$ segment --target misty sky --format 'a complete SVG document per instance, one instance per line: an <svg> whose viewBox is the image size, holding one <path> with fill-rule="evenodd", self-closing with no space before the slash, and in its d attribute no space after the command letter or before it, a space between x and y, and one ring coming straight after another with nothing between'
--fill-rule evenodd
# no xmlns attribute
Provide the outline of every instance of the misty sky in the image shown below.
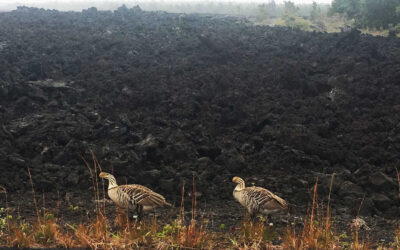
<svg viewBox="0 0 400 250"><path fill-rule="evenodd" d="M25 6L44 8L66 10L74 10L87 8L95 6L96 7L100 7L100 9L114 9L122 5L122 4L126 4L128 7L137 4L148 2L156 2L160 1L169 2L207 2L211 3L226 2L255 3L266 3L270 0L206 0L0 0L0 11L10 10L14 9L18 6L27 5ZM318 3L330 4L333 0L290 0L297 4L309 4L314 1ZM285 0L275 0L276 3L281 3ZM67 7L71 5L71 8Z"/></svg>
<svg viewBox="0 0 400 250"><path fill-rule="evenodd" d="M79 0L0 0L0 3L5 4L30 4L28 3L39 4L37 3L43 4L47 2L53 2L51 3L58 2L62 3L71 2L94 2L92 3L101 2L108 2L112 3L118 2L116 3L123 2L129 3L136 2L146 2L146 0L137 0L139 1L133 0ZM163 0L166 2L170 1L171 2L226 2L242 2L244 3L249 2L267 2L270 0L215 0L211 1L211 0L206 1L202 0ZM331 0L291 0L292 2L300 4L303 3L311 3L314 1L318 3L330 3L333 1ZM275 0L276 3L280 3L284 1L285 0Z"/></svg>

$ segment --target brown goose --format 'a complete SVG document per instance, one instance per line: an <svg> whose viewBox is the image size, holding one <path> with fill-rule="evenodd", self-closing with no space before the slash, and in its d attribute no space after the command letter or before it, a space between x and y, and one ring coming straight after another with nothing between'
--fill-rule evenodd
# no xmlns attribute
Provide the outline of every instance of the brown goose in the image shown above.
<svg viewBox="0 0 400 250"><path fill-rule="evenodd" d="M105 172L101 172L99 176L100 178L104 178L109 181L108 190L108 194L111 200L115 203L121 208L135 211L138 215L138 219L140 219L143 212L151 211L158 207L167 206L172 206L170 203L166 202L165 198L161 195L144 186L136 184L124 185L118 186L116 180L114 176L110 174Z"/></svg>
<svg viewBox="0 0 400 250"><path fill-rule="evenodd" d="M243 206L248 210L251 219L254 219L256 215L260 213L266 215L267 217L271 214L287 209L288 205L286 201L274 194L270 191L266 189L259 187L245 187L245 181L239 177L235 177L231 180L237 184L233 192L234 198Z"/></svg>

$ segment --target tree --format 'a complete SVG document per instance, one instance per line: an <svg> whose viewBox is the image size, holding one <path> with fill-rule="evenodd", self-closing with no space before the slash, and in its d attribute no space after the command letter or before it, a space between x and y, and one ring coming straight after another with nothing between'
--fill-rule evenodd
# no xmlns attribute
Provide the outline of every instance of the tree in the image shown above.
<svg viewBox="0 0 400 250"><path fill-rule="evenodd" d="M321 15L321 10L317 3L315 2L313 2L312 5L312 9L310 13L310 18L314 23Z"/></svg>
<svg viewBox="0 0 400 250"><path fill-rule="evenodd" d="M269 13L267 9L265 4L261 4L257 6L259 14L258 14L257 18L261 21L261 20L265 20L269 18Z"/></svg>
<svg viewBox="0 0 400 250"><path fill-rule="evenodd" d="M330 11L332 13L338 13L344 15L346 18L355 20L357 26L367 28L387 28L390 26L395 26L400 23L400 17L398 8L400 8L400 4L399 0L333 0Z"/></svg>
<svg viewBox="0 0 400 250"><path fill-rule="evenodd" d="M389 25L395 25L400 22L399 17L396 12L396 10L400 5L399 0L364 0L362 7L362 14L359 22L362 27L376 28L378 29L383 28L387 29Z"/></svg>
<svg viewBox="0 0 400 250"><path fill-rule="evenodd" d="M274 0L270 0L266 5L266 9L267 8L270 15L274 17L276 17L276 4Z"/></svg>
<svg viewBox="0 0 400 250"><path fill-rule="evenodd" d="M311 21L314 25L314 29L318 31L323 31L323 33L327 29L323 20L321 9L316 2L313 2L311 11L310 12L310 19Z"/></svg>
<svg viewBox="0 0 400 250"><path fill-rule="evenodd" d="M265 20L271 17L275 17L276 15L276 5L274 0L272 0L267 3L265 5L265 3L258 5L257 6L259 14L258 15L258 19L261 20Z"/></svg>
<svg viewBox="0 0 400 250"><path fill-rule="evenodd" d="M284 1L284 15L289 15L289 16L293 15L297 15L297 13L299 10L299 8L295 6L295 4L293 2L289 1Z"/></svg>
<svg viewBox="0 0 400 250"><path fill-rule="evenodd" d="M343 14L346 18L351 19L359 17L361 13L361 5L360 0L334 0L332 3L330 11L332 12L330 13L336 13Z"/></svg>
<svg viewBox="0 0 400 250"><path fill-rule="evenodd" d="M293 28L298 28L304 30L311 30L311 25L310 21L306 20L299 16L298 15L299 8L295 6L294 2L289 1L285 1L284 4L284 13L282 17L284 25Z"/></svg>

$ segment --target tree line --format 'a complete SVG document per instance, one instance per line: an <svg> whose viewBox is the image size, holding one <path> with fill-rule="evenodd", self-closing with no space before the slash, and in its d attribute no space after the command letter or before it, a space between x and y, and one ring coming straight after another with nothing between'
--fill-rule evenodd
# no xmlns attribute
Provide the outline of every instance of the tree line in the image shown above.
<svg viewBox="0 0 400 250"><path fill-rule="evenodd" d="M399 26L400 22L400 0L334 0L331 6L330 13L338 13L344 16L348 19L354 19L356 27L364 28L385 29L393 27Z"/></svg>

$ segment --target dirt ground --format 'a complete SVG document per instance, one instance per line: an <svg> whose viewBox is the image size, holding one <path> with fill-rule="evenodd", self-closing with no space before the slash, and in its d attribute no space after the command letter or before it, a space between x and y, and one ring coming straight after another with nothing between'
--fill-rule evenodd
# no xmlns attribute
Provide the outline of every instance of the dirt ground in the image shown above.
<svg viewBox="0 0 400 250"><path fill-rule="evenodd" d="M86 224L92 222L96 217L96 205L105 205L106 216L113 226L116 214L121 211L108 198L99 200L95 200L92 195L88 195L80 193L70 193L64 197L58 197L54 194L48 193L43 195L37 194L37 203L39 214L42 215L45 213L53 214L58 220L58 224L66 228L70 225ZM196 220L205 226L206 230L228 233L235 231L244 222L249 223L249 218L245 211L235 200L227 200L222 202L211 202L199 201L196 210ZM360 229L360 240L365 240L372 243L371 247L388 246L393 240L393 233L397 226L398 221L376 216L372 217L360 216L366 223L370 230ZM310 219L307 214L294 210L287 213L285 212L272 216L269 221L264 222L269 225L272 233L272 244L280 244L287 230L295 228L300 233L304 222L302 221ZM32 192L31 194L22 194L17 197L11 196L8 205L12 214L20 216L19 220L34 222L37 218ZM159 208L154 213L146 214L142 220L145 222L151 223L155 218L159 225L163 226L175 220L180 212L180 204L174 204L173 208ZM352 241L351 223L355 217L349 216L333 216L333 227L336 235L348 235L342 241ZM192 205L190 201L185 201L184 205L185 211L185 217L189 222L192 215ZM5 203L2 200L1 207L6 207ZM190 200L191 197L185 197Z"/></svg>

